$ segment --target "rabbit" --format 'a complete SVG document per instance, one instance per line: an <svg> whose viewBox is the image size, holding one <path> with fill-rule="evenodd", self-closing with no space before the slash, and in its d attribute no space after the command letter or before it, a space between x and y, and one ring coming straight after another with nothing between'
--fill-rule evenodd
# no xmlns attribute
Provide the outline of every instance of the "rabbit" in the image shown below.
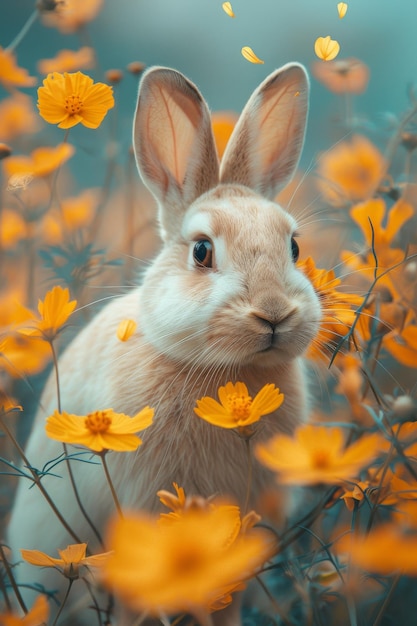
<svg viewBox="0 0 417 626"><path fill-rule="evenodd" d="M253 397L266 383L275 383L286 396L283 405L274 413L263 418L255 441L266 440L276 433L290 433L309 416L308 384L304 354L320 325L321 309L315 289L295 264L298 252L296 219L273 200L295 173L304 141L308 106L309 82L304 66L292 62L271 73L252 93L235 127L219 165L208 106L196 86L176 70L157 66L146 71L141 79L132 141L141 178L157 200L162 249L145 271L141 286L107 304L75 338L59 360L62 410L80 415L109 407L132 416L148 404L155 409L154 423L141 434L143 443L136 452L107 454L109 468L122 507L157 512L162 507L155 492L171 488L174 480L188 495L229 494L243 508L247 486L247 458L244 444L234 432L208 424L194 414L195 401L205 395L217 397L218 387L229 382L244 381ZM7 536L16 561L20 560L19 548L38 549L52 555L73 541L38 492L20 480ZM115 510L100 464L71 462L81 499L101 534ZM71 527L94 553L102 551L75 500L64 463L41 480ZM26 452L31 462L39 468L62 453L62 445L45 436L45 418L57 408L54 373L47 382ZM67 581L53 570L34 568L21 562L15 570L21 583L35 581L63 596ZM276 484L273 474L254 460L249 507L255 507L261 494ZM216 624L240 624L238 601L232 609L212 614ZM117 327L124 318L136 319L137 330L126 343L116 337ZM74 607L69 624L92 624L97 617ZM133 623L120 615L117 624Z"/></svg>

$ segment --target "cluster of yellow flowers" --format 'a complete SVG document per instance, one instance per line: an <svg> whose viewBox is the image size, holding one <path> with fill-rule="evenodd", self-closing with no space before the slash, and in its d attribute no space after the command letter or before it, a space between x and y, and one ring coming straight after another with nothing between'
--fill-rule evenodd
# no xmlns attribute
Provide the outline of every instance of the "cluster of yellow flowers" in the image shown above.
<svg viewBox="0 0 417 626"><path fill-rule="evenodd" d="M272 526L280 505L275 494L263 493L260 503L264 520L254 511L241 510L223 494L209 499L185 493L181 485L174 484L175 494L162 490L157 495L170 512L157 515L122 510L107 464L108 453L135 453L142 443L139 434L153 423L155 409L147 406L131 417L104 406L84 416L61 411L57 371L58 407L46 420L45 435L64 444L82 446L101 462L118 513L110 524L101 554L90 554L86 542L56 547L60 558L35 550L22 549L22 558L33 566L54 568L73 585L92 567L97 573L97 580L135 613L160 617L189 613L202 624L210 625L210 613L224 609L249 581L264 573L291 578L293 590L284 607L286 623L292 623L291 606L310 597L324 606L330 622L356 603L368 618L371 604L382 612L401 575L417 576L417 403L414 397L417 360L417 282L416 191L412 179L417 138L409 123L416 114L416 106L399 127L391 147L404 149L403 176L396 181L390 174L396 153L383 154L367 137L358 134L341 141L319 158L315 184L329 212L353 233L360 244L336 250L345 274L317 267L312 255L298 261L298 267L310 279L319 297L323 314L320 329L306 354L329 388L329 409L315 412L311 423L298 427L293 436L281 434L264 443L256 442L265 416L279 410L286 398L274 384L267 384L252 398L244 381L230 381L218 389L218 398L196 397L195 418L235 432L247 444L249 453L276 475L277 485L304 486L324 494L318 505L302 507L303 518L280 533ZM85 311L83 285L98 276L104 255L91 247L106 228L102 209L108 201L110 185L61 198L57 177L70 176L65 167L77 152L67 133L77 124L96 130L115 106L115 87L121 76L116 71L107 75L109 85L80 72L95 67L95 50L85 46L75 52L63 50L54 58L38 62L40 74L47 74L37 92L38 116L30 98L17 90L33 87L38 80L18 65L13 50L0 48L0 83L10 94L0 102L0 139L13 145L0 144L5 203L0 216L0 253L3 276L0 306L0 416L2 463L14 469L15 450L24 455L16 438L14 417L26 409L21 385L44 371L51 357L56 368L60 337L69 330L72 313ZM351 122L351 97L366 90L370 72L358 59L331 60L339 53L339 44L328 37L316 39L316 54L323 60L313 66L313 74L328 89L346 102L346 124ZM9 581L1 587L6 600L0 616L3 626L39 626L49 621L49 603L41 592L30 609L24 605L5 549L0 541L0 558ZM65 33L77 31L97 15L103 0L38 0L37 11L44 23ZM58 145L28 148L24 154L12 155L15 140L39 131L40 118L66 132ZM236 120L231 114L212 117L220 157ZM129 187L125 251L132 258L133 243L147 225L132 223L132 187ZM137 330L136 320L123 319L116 330L119 341L128 342ZM39 283L53 271L55 284L33 310ZM264 63L247 45L241 52L251 63ZM21 606L21 615L11 609L13 592ZM228 17L235 17L230 1L221 5ZM39 261L35 253L40 244L50 246ZM338 15L344 18L347 3L338 3ZM129 70L139 74L144 65L135 62ZM305 531L302 543L296 543L306 527L314 523L314 530ZM33 470L33 480L42 490L42 482ZM111 146L108 165L114 166ZM25 468L34 468L23 455ZM268 587L267 575L259 584ZM332 371L326 378L323 365ZM70 265L74 256L80 264Z"/></svg>

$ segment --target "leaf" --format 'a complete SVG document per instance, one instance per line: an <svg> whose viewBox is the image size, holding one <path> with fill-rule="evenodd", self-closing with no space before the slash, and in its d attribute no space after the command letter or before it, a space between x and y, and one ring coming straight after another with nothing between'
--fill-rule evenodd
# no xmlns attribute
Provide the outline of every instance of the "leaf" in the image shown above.
<svg viewBox="0 0 417 626"><path fill-rule="evenodd" d="M245 59L254 64L264 64L264 61L259 58L253 51L249 46L243 46L241 50L242 55Z"/></svg>

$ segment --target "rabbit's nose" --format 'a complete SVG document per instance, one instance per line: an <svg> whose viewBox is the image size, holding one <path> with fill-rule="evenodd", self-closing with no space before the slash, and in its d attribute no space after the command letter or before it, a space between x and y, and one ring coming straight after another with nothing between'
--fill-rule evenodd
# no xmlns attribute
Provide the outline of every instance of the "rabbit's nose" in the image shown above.
<svg viewBox="0 0 417 626"><path fill-rule="evenodd" d="M285 322L290 320L296 312L296 306L290 310L284 313L277 314L275 313L269 314L265 312L256 311L253 315L256 318L261 321L265 328L272 331L273 335L277 329L285 324Z"/></svg>

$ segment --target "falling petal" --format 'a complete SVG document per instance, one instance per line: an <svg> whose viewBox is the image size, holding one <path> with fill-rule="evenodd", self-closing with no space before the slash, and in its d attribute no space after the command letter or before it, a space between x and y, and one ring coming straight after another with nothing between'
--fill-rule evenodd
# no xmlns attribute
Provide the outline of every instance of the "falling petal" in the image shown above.
<svg viewBox="0 0 417 626"><path fill-rule="evenodd" d="M318 57L323 60L328 61L333 60L338 54L340 50L340 45L336 40L332 40L330 36L324 37L318 37L315 42L315 52Z"/></svg>
<svg viewBox="0 0 417 626"><path fill-rule="evenodd" d="M234 18L235 16L234 12L233 11L232 6L230 2L223 2L222 7L224 11L229 17Z"/></svg>
<svg viewBox="0 0 417 626"><path fill-rule="evenodd" d="M347 3L343 2L339 2L337 6L339 18L342 19L346 14L348 7Z"/></svg>
<svg viewBox="0 0 417 626"><path fill-rule="evenodd" d="M264 61L259 58L253 51L249 46L246 46L241 49L241 52L244 58L250 62L256 64L264 64Z"/></svg>

